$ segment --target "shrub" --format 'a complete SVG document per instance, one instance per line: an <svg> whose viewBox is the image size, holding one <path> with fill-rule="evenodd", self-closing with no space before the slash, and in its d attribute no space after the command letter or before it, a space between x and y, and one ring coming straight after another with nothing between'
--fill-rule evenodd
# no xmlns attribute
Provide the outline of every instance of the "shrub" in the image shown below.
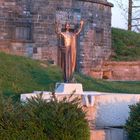
<svg viewBox="0 0 140 140"><path fill-rule="evenodd" d="M125 128L128 133L128 135L130 139L131 140L140 140L140 103L136 103L138 104L132 105L130 107L130 115L126 123L126 124Z"/></svg>
<svg viewBox="0 0 140 140"><path fill-rule="evenodd" d="M82 109L79 105L79 100L75 98L71 101L67 101L69 100L65 98L63 100L58 102L58 100L54 98L50 101L43 100L41 95L40 97L30 99L27 103L21 104L19 104L21 103L13 104L10 99L4 106L3 113L1 116L0 121L0 139L17 140L26 140L24 139L31 140L89 140L89 129L87 120L85 119L85 115L86 115L82 110Z"/></svg>

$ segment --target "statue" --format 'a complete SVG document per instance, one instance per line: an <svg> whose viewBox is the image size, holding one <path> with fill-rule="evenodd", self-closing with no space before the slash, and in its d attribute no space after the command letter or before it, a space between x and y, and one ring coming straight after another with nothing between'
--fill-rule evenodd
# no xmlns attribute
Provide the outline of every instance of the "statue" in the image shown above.
<svg viewBox="0 0 140 140"><path fill-rule="evenodd" d="M61 58L62 62L61 67L63 69L64 75L64 81L69 83L72 78L74 71L75 71L77 51L77 37L81 31L84 23L82 20L80 23L80 27L77 32L70 32L70 24L68 23L67 22L65 26L66 30L65 32L59 31L58 30L58 23L56 29L57 34L61 36L62 38L63 36L64 44L63 46L60 46L61 52Z"/></svg>

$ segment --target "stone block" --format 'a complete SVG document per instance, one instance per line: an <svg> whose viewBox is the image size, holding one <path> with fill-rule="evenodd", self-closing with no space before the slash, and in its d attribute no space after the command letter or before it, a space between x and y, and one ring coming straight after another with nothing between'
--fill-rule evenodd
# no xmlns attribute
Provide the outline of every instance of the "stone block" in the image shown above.
<svg viewBox="0 0 140 140"><path fill-rule="evenodd" d="M91 77L99 79L102 79L103 75L103 72L100 70L91 70L89 74Z"/></svg>
<svg viewBox="0 0 140 140"><path fill-rule="evenodd" d="M82 84L72 83L57 83L56 86L55 93L58 94L75 94L82 95L83 93L83 89Z"/></svg>
<svg viewBox="0 0 140 140"><path fill-rule="evenodd" d="M103 71L103 75L102 78L105 79L112 79L112 71L110 70L105 70L107 71Z"/></svg>
<svg viewBox="0 0 140 140"><path fill-rule="evenodd" d="M90 133L90 140L106 140L105 137L105 131L103 130L92 130Z"/></svg>
<svg viewBox="0 0 140 140"><path fill-rule="evenodd" d="M112 128L109 128L105 129L96 129L91 131L91 135L90 140L128 140L128 138L125 131L122 129Z"/></svg>
<svg viewBox="0 0 140 140"><path fill-rule="evenodd" d="M98 127L104 128L105 127L117 127L124 126L128 118L130 109L129 110L129 105L136 104L138 102L140 102L140 94L108 94L110 93L103 95L97 95L93 96L95 97L94 105L95 111L95 116L97 116L93 119L95 119L95 125Z"/></svg>

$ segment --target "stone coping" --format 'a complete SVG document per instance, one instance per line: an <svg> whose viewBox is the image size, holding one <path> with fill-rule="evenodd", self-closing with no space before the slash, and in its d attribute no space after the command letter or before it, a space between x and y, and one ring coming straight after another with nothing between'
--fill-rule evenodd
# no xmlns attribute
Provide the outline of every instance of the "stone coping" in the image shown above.
<svg viewBox="0 0 140 140"><path fill-rule="evenodd" d="M103 65L105 66L112 65L140 65L140 61L106 61L106 63L105 61Z"/></svg>
<svg viewBox="0 0 140 140"><path fill-rule="evenodd" d="M80 95L78 96L83 95L97 96L106 95L116 95L114 96L119 95L140 95L140 94L137 94L133 93L135 94L125 93L116 93L118 92L114 93L110 92L105 92L91 91L83 91L83 93L81 94L73 94L76 95ZM41 94L41 93L45 95L46 94L50 95L53 93L50 91L34 91L31 93L23 93L20 95L37 95ZM53 92L57 95L69 95L71 94L61 93L57 93Z"/></svg>
<svg viewBox="0 0 140 140"><path fill-rule="evenodd" d="M77 0L80 1L88 2L100 4L111 7L115 7L114 6L112 3L103 1L104 0Z"/></svg>

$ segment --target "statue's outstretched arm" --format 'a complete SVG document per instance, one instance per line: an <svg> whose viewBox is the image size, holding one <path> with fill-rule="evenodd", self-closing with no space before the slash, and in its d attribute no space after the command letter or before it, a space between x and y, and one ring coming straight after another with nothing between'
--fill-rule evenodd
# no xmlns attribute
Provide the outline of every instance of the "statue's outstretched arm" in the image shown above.
<svg viewBox="0 0 140 140"><path fill-rule="evenodd" d="M84 22L85 21L81 20L80 25L80 27L77 33L75 34L78 35L81 31L83 27L84 23Z"/></svg>

